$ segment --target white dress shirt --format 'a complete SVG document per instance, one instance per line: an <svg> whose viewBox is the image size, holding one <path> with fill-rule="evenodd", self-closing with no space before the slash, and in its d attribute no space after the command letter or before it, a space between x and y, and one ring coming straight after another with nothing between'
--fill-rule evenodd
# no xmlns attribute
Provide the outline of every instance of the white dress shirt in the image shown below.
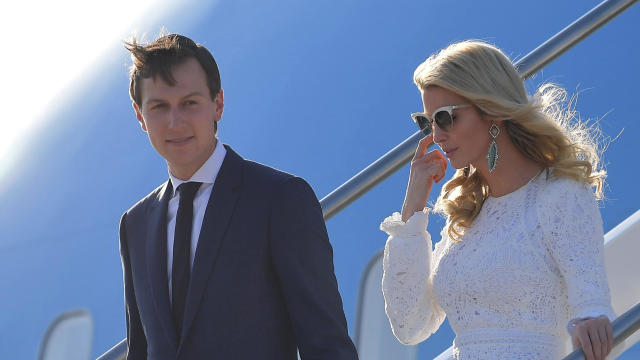
<svg viewBox="0 0 640 360"><path fill-rule="evenodd" d="M212 154L207 160L193 175L189 180L185 181L174 177L169 170L170 180L173 186L173 193L168 205L167 220L167 261L169 293L170 300L172 300L172 273L173 251L176 219L179 203L180 195L177 189L181 183L193 181L202 183L194 198L193 219L191 238L190 261L191 268L193 266L200 232L203 220L210 196L216 179L226 154L226 149L218 138L217 144Z"/></svg>

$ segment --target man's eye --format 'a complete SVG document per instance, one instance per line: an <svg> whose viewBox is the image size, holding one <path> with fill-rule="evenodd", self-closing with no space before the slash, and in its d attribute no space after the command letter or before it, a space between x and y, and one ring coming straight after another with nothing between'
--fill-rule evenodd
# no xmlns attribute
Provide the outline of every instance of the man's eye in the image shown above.
<svg viewBox="0 0 640 360"><path fill-rule="evenodd" d="M192 100L188 100L184 103L187 105L196 105L197 103L196 101Z"/></svg>
<svg viewBox="0 0 640 360"><path fill-rule="evenodd" d="M156 104L151 107L152 110L160 110L165 108L166 106L166 104Z"/></svg>

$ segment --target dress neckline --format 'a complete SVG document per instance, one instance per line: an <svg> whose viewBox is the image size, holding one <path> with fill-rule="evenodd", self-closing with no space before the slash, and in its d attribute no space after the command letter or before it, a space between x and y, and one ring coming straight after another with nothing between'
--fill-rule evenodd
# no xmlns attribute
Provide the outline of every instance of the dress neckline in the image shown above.
<svg viewBox="0 0 640 360"><path fill-rule="evenodd" d="M534 183L538 178L545 170L546 169L543 169L531 178L528 182L516 189L510 192L500 196L496 197L490 194L489 193L488 199L500 200L509 197L514 194L521 192L522 190L527 188L530 184Z"/></svg>

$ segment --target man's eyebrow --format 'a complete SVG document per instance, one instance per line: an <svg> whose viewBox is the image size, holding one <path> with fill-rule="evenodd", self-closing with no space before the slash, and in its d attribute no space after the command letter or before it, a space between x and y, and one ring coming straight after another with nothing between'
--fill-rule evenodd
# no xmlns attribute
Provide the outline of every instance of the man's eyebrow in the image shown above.
<svg viewBox="0 0 640 360"><path fill-rule="evenodd" d="M153 98L151 99L147 99L146 102L147 104L152 103L160 102L164 102L164 100L160 99Z"/></svg>
<svg viewBox="0 0 640 360"><path fill-rule="evenodd" d="M182 97L183 99L195 96L199 96L204 97L207 96L201 92L197 91L194 91ZM156 98L150 98L152 99L147 99L146 102L147 104L160 102L165 102L165 100L164 99Z"/></svg>
<svg viewBox="0 0 640 360"><path fill-rule="evenodd" d="M206 95L198 91L193 91L195 92L190 93L183 97L184 98L186 98L194 96L202 96L202 97L206 96Z"/></svg>

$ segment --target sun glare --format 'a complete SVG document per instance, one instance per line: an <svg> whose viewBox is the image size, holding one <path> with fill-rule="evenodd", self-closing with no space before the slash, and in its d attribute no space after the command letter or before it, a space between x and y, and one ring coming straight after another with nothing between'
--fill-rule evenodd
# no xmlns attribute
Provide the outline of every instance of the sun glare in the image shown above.
<svg viewBox="0 0 640 360"><path fill-rule="evenodd" d="M54 104L89 67L99 63L106 51L116 46L136 29L140 29L151 23L168 10L161 0L129 0L93 1L64 0L52 1L21 1L13 0L0 4L0 30L3 35L0 69L3 85L0 89L3 115L0 119L0 130L2 134L0 145L0 181L4 178L10 168L25 155L27 146L33 134L42 124L44 115L55 108Z"/></svg>

